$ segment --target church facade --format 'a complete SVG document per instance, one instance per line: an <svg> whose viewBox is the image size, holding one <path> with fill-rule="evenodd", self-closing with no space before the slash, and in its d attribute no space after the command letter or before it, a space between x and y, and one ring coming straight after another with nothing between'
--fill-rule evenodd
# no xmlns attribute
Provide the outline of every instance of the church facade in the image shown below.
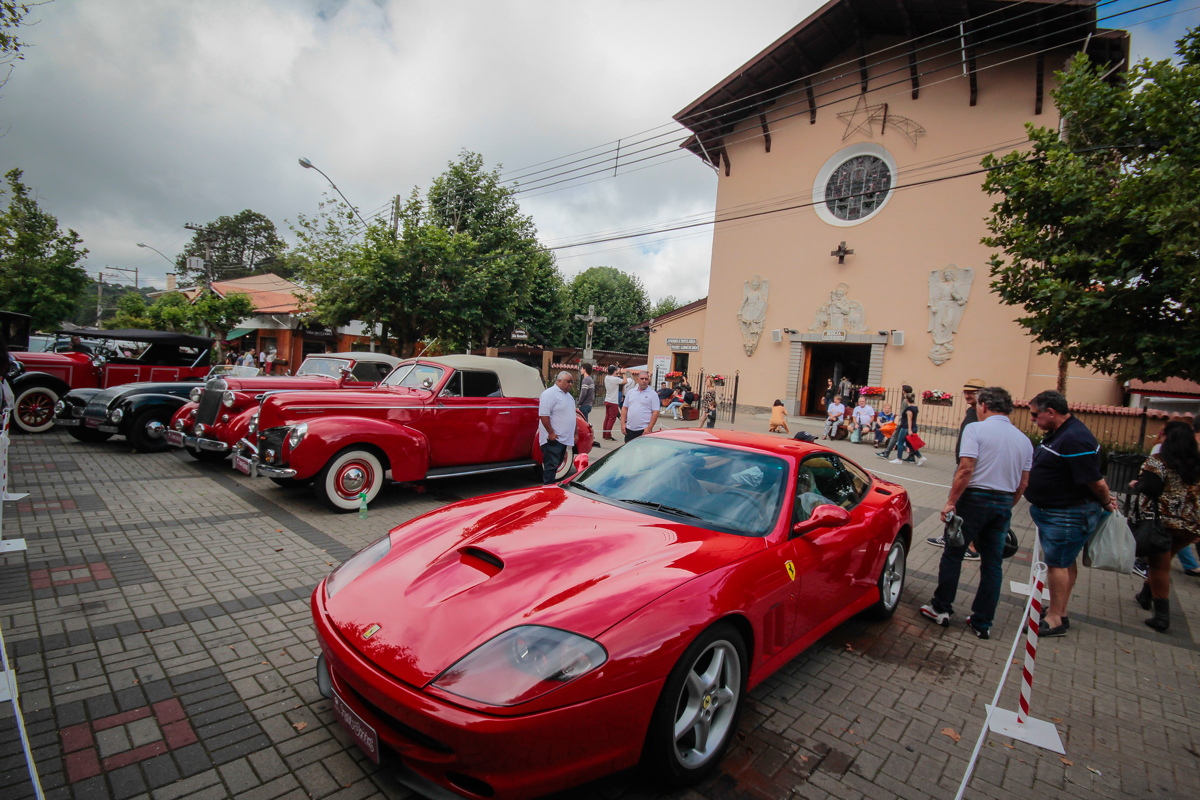
<svg viewBox="0 0 1200 800"><path fill-rule="evenodd" d="M1026 398L1057 383L1057 357L1037 354L1038 347L1015 321L1022 309L1002 305L990 289L989 249L981 243L992 200L982 190L981 157L1023 148L1026 123L1053 127L1059 122L1048 93L1054 73L1085 45L1092 58L1122 69L1128 58L1128 34L1098 28L1094 2L990 2L933 0L834 0L807 18L731 76L675 115L694 134L683 145L719 172L709 291L705 313L680 316L656 326L651 345L668 340L704 342L689 366L740 376L739 405L764 408L781 398L792 414L819 413L827 380L848 377L853 384L955 392L972 376ZM1067 391L1073 402L1120 404L1123 387L1112 379L1072 366Z"/></svg>

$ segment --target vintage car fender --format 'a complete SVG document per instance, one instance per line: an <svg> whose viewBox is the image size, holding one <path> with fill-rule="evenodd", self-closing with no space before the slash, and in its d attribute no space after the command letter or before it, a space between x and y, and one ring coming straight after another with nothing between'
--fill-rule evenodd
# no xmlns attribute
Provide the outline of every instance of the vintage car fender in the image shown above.
<svg viewBox="0 0 1200 800"><path fill-rule="evenodd" d="M173 395L156 393L134 394L119 400L116 406L122 408L123 415L118 432L122 435L127 435L134 420L143 413L149 410L157 410L162 412L163 425L169 425L180 406L189 402L186 398Z"/></svg>
<svg viewBox="0 0 1200 800"><path fill-rule="evenodd" d="M185 424L183 430L191 432L191 413L198 408L198 404L190 401L186 401L173 415L170 422L170 428L176 429L176 422L181 419Z"/></svg>
<svg viewBox="0 0 1200 800"><path fill-rule="evenodd" d="M430 446L424 434L410 427L381 420L358 417L325 417L306 420L308 430L303 442L294 450L288 453L288 467L296 471L296 478L305 479L316 475L337 452L354 445L382 453L388 461L384 466L392 471L392 481L412 481L424 479L430 460Z"/></svg>
<svg viewBox="0 0 1200 800"><path fill-rule="evenodd" d="M45 387L55 392L60 399L72 391L70 385L58 377L42 372L33 372L27 371L10 383L15 395L19 396L26 389L34 386Z"/></svg>

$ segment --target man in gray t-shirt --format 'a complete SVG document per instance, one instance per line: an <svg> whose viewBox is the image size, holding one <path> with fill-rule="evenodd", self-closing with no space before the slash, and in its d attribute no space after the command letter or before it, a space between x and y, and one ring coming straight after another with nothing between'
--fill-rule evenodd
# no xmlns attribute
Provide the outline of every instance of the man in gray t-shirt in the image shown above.
<svg viewBox="0 0 1200 800"><path fill-rule="evenodd" d="M594 403L595 395L595 383L592 373L592 367L587 364L582 364L580 369L582 377L581 376L579 392L577 400L577 406L584 417L586 421Z"/></svg>

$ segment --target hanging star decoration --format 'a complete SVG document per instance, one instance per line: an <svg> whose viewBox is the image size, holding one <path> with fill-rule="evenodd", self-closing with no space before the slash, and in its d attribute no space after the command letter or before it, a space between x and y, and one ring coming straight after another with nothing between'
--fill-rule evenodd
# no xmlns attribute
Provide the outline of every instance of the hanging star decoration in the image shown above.
<svg viewBox="0 0 1200 800"><path fill-rule="evenodd" d="M843 141L860 131L869 137L873 137L873 124L878 122L881 135L885 134L886 126L891 125L909 138L915 146L918 135L925 133L925 129L913 120L899 115L889 114L888 103L869 105L866 100L866 93L861 93L853 110L837 113L838 118L846 121L847 126L842 138ZM856 122L861 115L861 121Z"/></svg>

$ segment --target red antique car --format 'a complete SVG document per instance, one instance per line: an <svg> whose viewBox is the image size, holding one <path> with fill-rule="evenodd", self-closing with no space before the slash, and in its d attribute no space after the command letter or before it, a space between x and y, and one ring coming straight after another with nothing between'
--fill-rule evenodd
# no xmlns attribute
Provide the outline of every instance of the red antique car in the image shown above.
<svg viewBox="0 0 1200 800"><path fill-rule="evenodd" d="M905 489L878 478L840 454L816 445L739 432L689 429L649 434L608 454L570 482L485 496L445 506L401 525L338 567L316 588L310 604L320 647L317 684L354 740L377 763L384 747L399 757L407 784L431 797L448 790L469 797L530 798L640 764L654 780L677 786L695 782L715 767L736 732L747 693L841 622L863 611L884 620L894 613L903 590L913 522Z"/></svg>
<svg viewBox="0 0 1200 800"><path fill-rule="evenodd" d="M541 454L537 445L538 399L545 387L537 370L509 359L457 355L404 361L377 389L320 394L297 392L266 395L259 409L257 443L242 441L233 466L248 474L265 475L284 485L314 482L316 493L338 512L358 509L362 492L369 503L385 483L385 473L390 470L393 481L410 481L527 468L540 464ZM591 427L577 411L575 448L569 449L560 473L563 478L571 471L573 452L589 453L594 440Z"/></svg>
<svg viewBox="0 0 1200 800"><path fill-rule="evenodd" d="M22 373L11 381L16 398L15 423L23 430L30 433L44 432L53 426L55 403L72 389L105 388L137 382L170 382L204 378L210 370L210 351L214 341L209 338L163 331L78 329L73 331L60 331L59 336L79 336L101 343L114 343L107 349L81 344L77 352L14 352L9 355L22 366ZM127 356L117 345L117 341L148 345L137 357Z"/></svg>
<svg viewBox="0 0 1200 800"><path fill-rule="evenodd" d="M400 359L383 353L363 352L342 352L309 355L293 376L217 377L190 391L189 402L174 413L166 433L167 443L184 449L195 458L206 461L219 461L228 457L232 447L242 438L253 435L251 429L261 396L268 392L305 390L356 389L370 388L382 381L400 363Z"/></svg>

